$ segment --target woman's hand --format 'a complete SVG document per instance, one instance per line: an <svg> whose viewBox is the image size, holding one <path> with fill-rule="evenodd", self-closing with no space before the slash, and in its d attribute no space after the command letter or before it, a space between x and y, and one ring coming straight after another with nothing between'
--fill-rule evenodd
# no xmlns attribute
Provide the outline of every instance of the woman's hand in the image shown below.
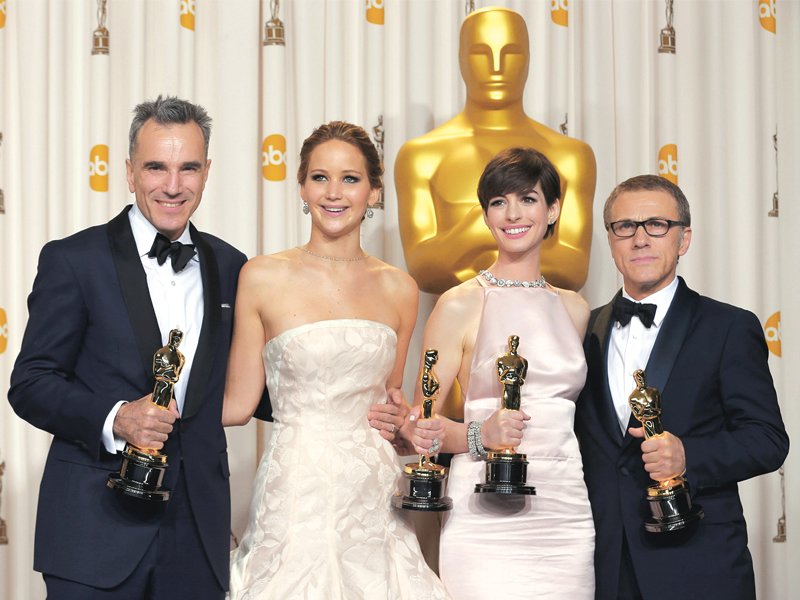
<svg viewBox="0 0 800 600"><path fill-rule="evenodd" d="M446 435L445 422L436 416L428 419L418 419L420 406L416 406L416 419L412 422L416 424L413 430L411 440L414 450L418 454L434 455L439 453L444 443Z"/></svg>
<svg viewBox="0 0 800 600"><path fill-rule="evenodd" d="M521 410L515 410L499 409L490 416L483 424L481 430L481 442L485 448L496 450L504 448L515 448L521 443L526 422L531 417Z"/></svg>
<svg viewBox="0 0 800 600"><path fill-rule="evenodd" d="M374 404L370 406L367 417L370 426L377 430L383 438L394 444L398 432L405 422L406 418L410 411L410 408L404 398L402 392L399 388L387 388L387 399L385 403Z"/></svg>

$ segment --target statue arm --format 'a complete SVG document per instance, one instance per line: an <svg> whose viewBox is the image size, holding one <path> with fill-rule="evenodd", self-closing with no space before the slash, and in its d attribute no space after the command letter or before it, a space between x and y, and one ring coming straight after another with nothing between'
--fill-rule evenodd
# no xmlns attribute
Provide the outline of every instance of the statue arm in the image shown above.
<svg viewBox="0 0 800 600"><path fill-rule="evenodd" d="M407 144L400 149L395 166L395 179L398 203L399 228L408 271L417 282L422 290L431 293L441 293L474 276L476 272L472 265L476 263L490 265L496 255L496 246L484 223L482 210L476 199L464 218L458 219L452 227L441 228L430 183L434 170L435 159L421 150ZM483 239L486 243L475 243Z"/></svg>

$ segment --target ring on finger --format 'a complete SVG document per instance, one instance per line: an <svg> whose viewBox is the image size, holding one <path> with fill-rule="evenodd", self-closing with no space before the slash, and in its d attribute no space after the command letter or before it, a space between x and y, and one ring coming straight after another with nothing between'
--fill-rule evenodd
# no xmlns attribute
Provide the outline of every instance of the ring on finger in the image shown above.
<svg viewBox="0 0 800 600"><path fill-rule="evenodd" d="M440 448L440 442L438 438L434 438L431 445L430 452L433 454L439 453L438 452Z"/></svg>
<svg viewBox="0 0 800 600"><path fill-rule="evenodd" d="M393 435L396 431L396 426L392 423L390 423L391 428L390 431Z"/></svg>

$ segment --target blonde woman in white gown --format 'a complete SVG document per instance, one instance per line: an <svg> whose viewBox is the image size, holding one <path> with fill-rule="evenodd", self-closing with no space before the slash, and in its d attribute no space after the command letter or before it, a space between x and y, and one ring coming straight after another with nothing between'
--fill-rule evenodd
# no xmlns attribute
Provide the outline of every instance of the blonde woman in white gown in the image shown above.
<svg viewBox="0 0 800 600"><path fill-rule="evenodd" d="M401 466L390 441L408 410L399 394L407 349L417 314L418 290L410 276L366 254L360 245L360 224L380 195L382 168L378 155L364 129L344 122L332 122L317 129L303 144L298 178L304 211L312 219L309 243L269 256L259 256L247 262L240 275L223 415L224 425L245 424L259 402L266 377L274 416L273 434L257 473L248 526L239 547L231 555L230 599L421 600L448 598L440 581L424 562L415 535L389 503ZM381 413L383 432L369 426L368 411Z"/></svg>

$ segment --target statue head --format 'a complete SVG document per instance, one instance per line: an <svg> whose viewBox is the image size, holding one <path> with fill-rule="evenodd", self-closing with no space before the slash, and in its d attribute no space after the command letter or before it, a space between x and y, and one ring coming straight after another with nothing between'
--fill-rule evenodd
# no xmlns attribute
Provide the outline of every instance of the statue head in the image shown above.
<svg viewBox="0 0 800 600"><path fill-rule="evenodd" d="M438 351L434 349L427 349L424 355L424 364L425 368L430 369L434 366L438 359Z"/></svg>
<svg viewBox="0 0 800 600"><path fill-rule="evenodd" d="M169 334L169 341L168 345L173 347L177 347L181 343L183 336L183 331L176 329L172 329Z"/></svg>
<svg viewBox="0 0 800 600"><path fill-rule="evenodd" d="M466 17L461 27L459 59L461 73L466 85L467 95L470 100L486 108L499 108L516 101L521 101L528 73L530 56L528 32L524 19L517 13L506 8L493 7L476 11Z"/></svg>

